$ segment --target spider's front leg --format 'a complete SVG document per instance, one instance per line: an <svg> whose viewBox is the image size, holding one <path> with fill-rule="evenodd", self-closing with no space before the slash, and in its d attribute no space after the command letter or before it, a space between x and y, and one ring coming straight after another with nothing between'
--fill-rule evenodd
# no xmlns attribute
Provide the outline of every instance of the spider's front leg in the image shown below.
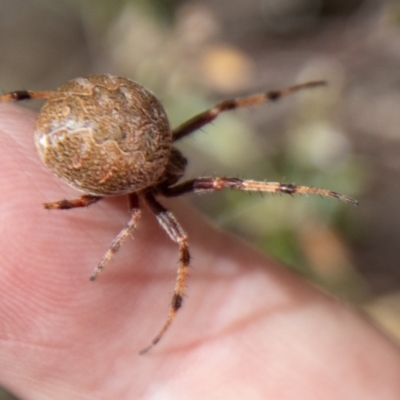
<svg viewBox="0 0 400 400"><path fill-rule="evenodd" d="M173 241L177 243L179 247L179 264L173 298L172 298L170 311L161 329L151 342L149 346L141 350L139 354L143 354L149 351L152 347L158 343L165 333L172 322L175 316L182 304L186 278L190 259L189 249L187 241L187 236L171 212L166 209L157 201L152 193L149 192L145 194L145 200L155 215L159 223Z"/></svg>
<svg viewBox="0 0 400 400"><path fill-rule="evenodd" d="M184 182L171 187L161 188L162 194L167 197L174 197L189 193L211 192L228 188L246 191L252 191L276 193L297 194L315 194L323 196L332 197L352 204L357 205L357 201L351 198L333 191L314 187L303 186L299 186L291 184L287 184L276 182L266 182L250 180L245 180L237 178L225 178L201 177Z"/></svg>
<svg viewBox="0 0 400 400"><path fill-rule="evenodd" d="M211 108L193 117L173 130L173 140L176 141L190 134L198 129L214 120L223 112L239 108L248 107L272 101L276 101L281 98L303 89L311 88L326 85L326 81L311 81L291 86L280 90L271 91L234 99L222 101Z"/></svg>

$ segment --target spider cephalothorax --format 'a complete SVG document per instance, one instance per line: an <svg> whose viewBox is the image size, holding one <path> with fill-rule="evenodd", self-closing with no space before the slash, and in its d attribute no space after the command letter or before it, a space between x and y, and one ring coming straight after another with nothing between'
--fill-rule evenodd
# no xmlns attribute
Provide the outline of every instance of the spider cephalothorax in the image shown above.
<svg viewBox="0 0 400 400"><path fill-rule="evenodd" d="M46 99L45 103L38 116L34 135L36 147L43 162L55 175L84 194L77 199L46 203L45 209L66 209L88 206L107 196L128 194L131 217L127 225L123 228L91 275L93 281L135 227L141 214L139 201L145 201L153 212L161 226L179 247L179 266L170 311L160 331L141 354L145 353L162 338L182 304L187 271L190 257L186 234L172 214L159 203L157 196L174 197L193 192L209 192L228 188L241 190L291 194L306 193L333 197L356 205L355 200L332 191L323 189L276 182L263 182L234 178L201 177L177 183L183 175L187 162L183 155L173 146L174 142L188 135L213 120L222 112L237 108L255 105L279 98L301 89L324 85L322 80L295 85L279 91L273 91L242 98L224 101L201 113L172 130L162 105L152 93L142 86L130 80L110 75L93 75L85 78L77 78L63 85L55 91L34 92L26 91L16 91L0 96L0 102L30 99Z"/></svg>

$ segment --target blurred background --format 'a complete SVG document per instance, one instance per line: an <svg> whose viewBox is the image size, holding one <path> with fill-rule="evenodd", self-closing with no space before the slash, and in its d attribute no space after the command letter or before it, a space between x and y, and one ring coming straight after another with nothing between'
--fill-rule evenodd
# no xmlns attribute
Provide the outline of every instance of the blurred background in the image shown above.
<svg viewBox="0 0 400 400"><path fill-rule="evenodd" d="M93 73L107 72L136 80L153 91L163 103L174 126L220 100L287 86L302 81L326 79L330 86L301 92L279 102L224 114L214 123L180 142L178 146L191 161L186 176L190 178L201 175L231 176L323 187L357 198L361 204L358 208L329 199L251 194L229 191L197 197L193 195L186 198L219 226L247 239L271 256L299 271L313 283L358 306L370 315L396 340L400 341L400 271L398 246L400 237L400 213L398 209L400 168L400 5L397 1L365 0L99 0L92 2L77 0L0 0L0 89L4 92L17 89L46 90L55 88L69 79ZM5 392L1 399L12 399ZM41 104L28 104L37 109Z"/></svg>

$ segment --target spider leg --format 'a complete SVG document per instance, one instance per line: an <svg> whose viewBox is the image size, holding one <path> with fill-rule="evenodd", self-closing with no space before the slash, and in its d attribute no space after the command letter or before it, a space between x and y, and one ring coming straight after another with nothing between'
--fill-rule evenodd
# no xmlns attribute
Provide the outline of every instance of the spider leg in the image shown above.
<svg viewBox="0 0 400 400"><path fill-rule="evenodd" d="M177 276L174 290L174 294L172 298L170 310L164 324L158 334L154 338L149 346L141 350L139 354L144 354L160 341L163 336L172 322L175 316L182 304L186 277L190 259L189 249L187 241L187 236L171 212L166 209L155 199L153 194L149 192L145 196L146 201L150 208L152 210L161 226L167 233L172 240L178 244L180 256L179 259L179 266L177 272Z"/></svg>
<svg viewBox="0 0 400 400"><path fill-rule="evenodd" d="M45 209L68 209L81 207L85 207L95 203L102 199L104 197L99 196L89 195L84 195L76 199L70 200L64 199L60 201L45 203L44 206Z"/></svg>
<svg viewBox="0 0 400 400"><path fill-rule="evenodd" d="M160 189L162 194L166 197L174 197L189 193L211 192L228 188L249 191L269 192L273 193L300 194L315 194L323 196L332 197L355 205L359 204L356 200L333 191L314 187L303 186L299 186L291 184L287 184L276 182L266 182L249 180L245 180L237 178L223 178L201 177L202 178L193 179L173 186Z"/></svg>
<svg viewBox="0 0 400 400"><path fill-rule="evenodd" d="M52 91L32 91L22 90L18 90L16 91L10 92L0 96L0 102L9 102L26 100L33 99L47 99L51 97L54 92Z"/></svg>
<svg viewBox="0 0 400 400"><path fill-rule="evenodd" d="M326 81L312 81L295 85L280 90L267 92L245 97L229 100L222 101L213 107L193 117L173 130L173 141L179 140L212 121L222 112L238 108L253 106L267 102L279 100L282 97L292 94L292 93L303 89L326 85Z"/></svg>
<svg viewBox="0 0 400 400"><path fill-rule="evenodd" d="M100 262L94 270L90 278L93 282L97 277L99 273L103 270L106 264L110 261L113 256L118 250L124 241L135 228L139 219L141 215L141 211L139 207L139 200L137 194L133 193L128 196L129 206L131 217L127 225L120 232L114 240L108 250L105 254Z"/></svg>

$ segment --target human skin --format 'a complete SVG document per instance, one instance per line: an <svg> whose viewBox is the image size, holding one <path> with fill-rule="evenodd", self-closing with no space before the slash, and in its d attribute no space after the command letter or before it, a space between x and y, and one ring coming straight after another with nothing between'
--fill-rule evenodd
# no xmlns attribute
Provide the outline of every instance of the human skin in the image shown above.
<svg viewBox="0 0 400 400"><path fill-rule="evenodd" d="M151 212L145 208L133 240L129 238L96 281L90 283L89 276L113 239L129 219L126 197L109 198L87 208L64 211L43 209L42 203L79 197L78 193L56 178L41 163L33 145L34 114L15 105L1 104L0 109L1 260L0 269L0 383L22 399L263 399L400 399L400 353L398 348L366 318L350 307L320 292L302 279L259 253L238 239L216 230L180 199L162 201L176 216L188 233L192 260L183 307L162 340L144 356L137 353L151 341L165 319L171 299L178 257L178 248L160 228Z"/></svg>

